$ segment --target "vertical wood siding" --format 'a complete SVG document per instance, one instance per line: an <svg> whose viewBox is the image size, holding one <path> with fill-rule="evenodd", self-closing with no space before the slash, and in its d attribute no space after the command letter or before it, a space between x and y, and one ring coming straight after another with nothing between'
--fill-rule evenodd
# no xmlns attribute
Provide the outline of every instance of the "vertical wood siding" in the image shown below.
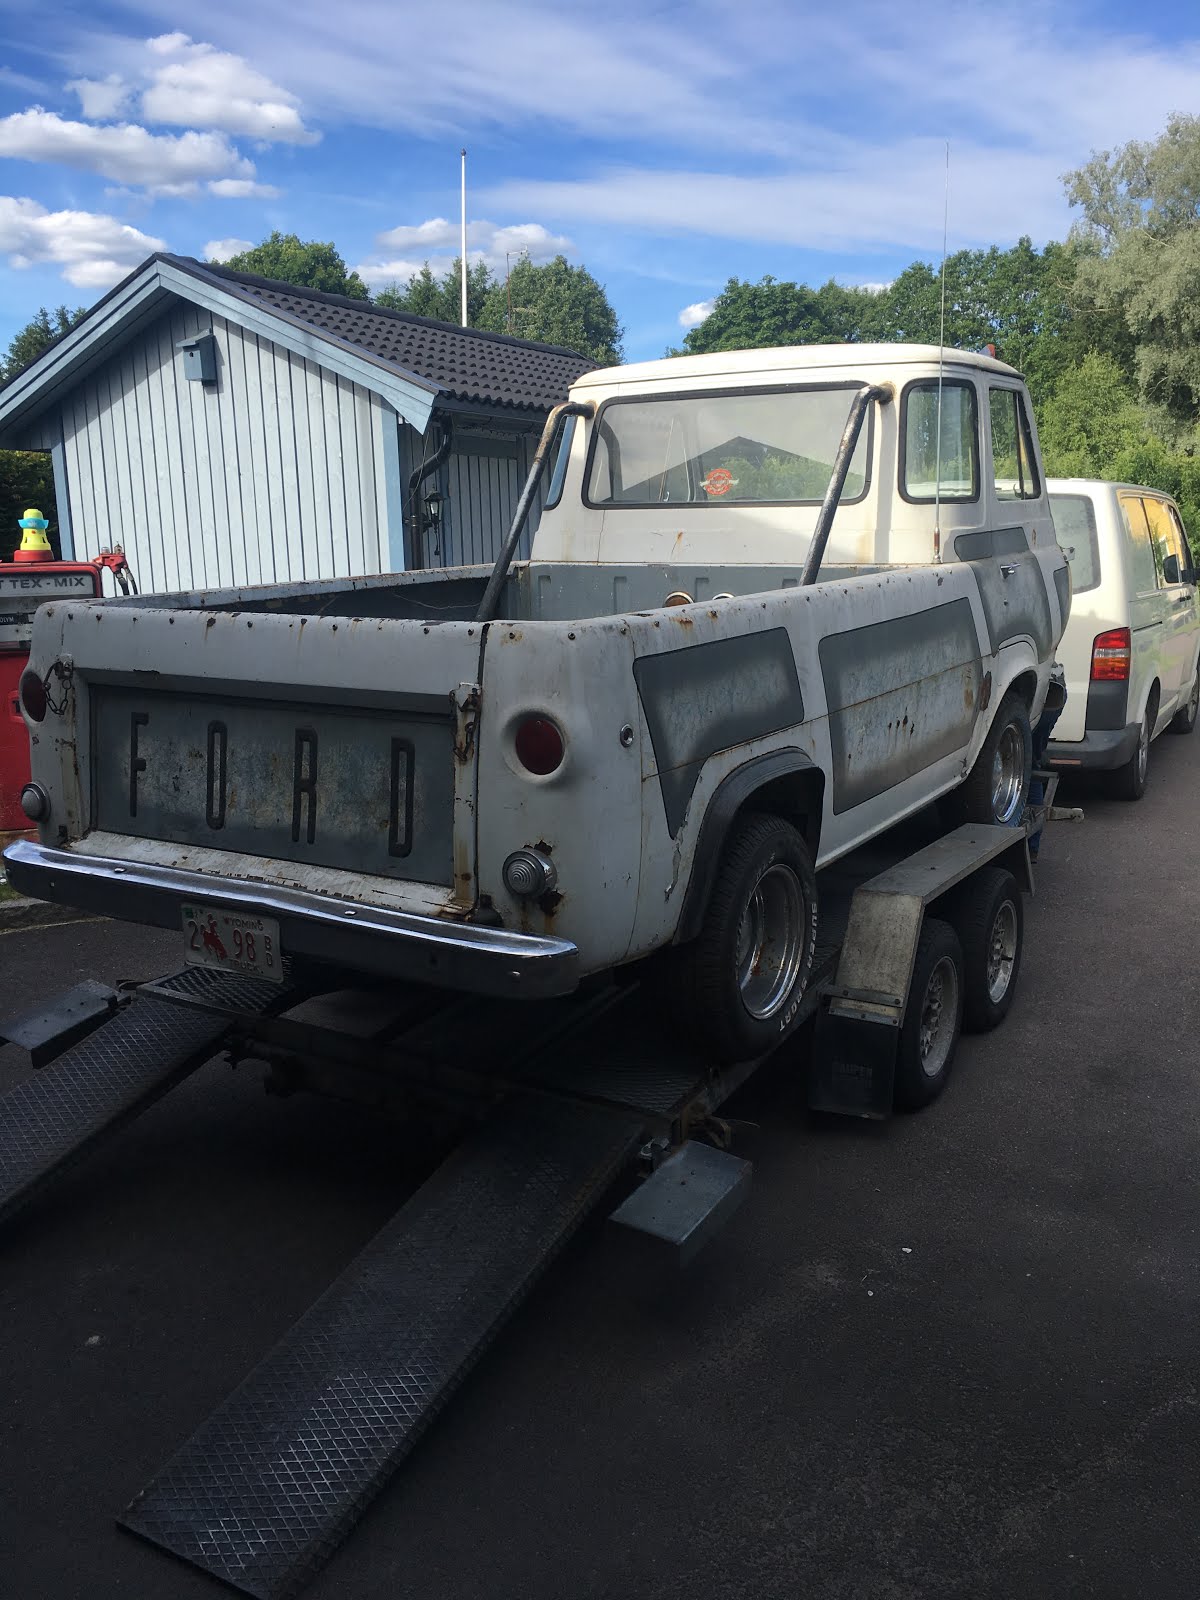
<svg viewBox="0 0 1200 1600"><path fill-rule="evenodd" d="M508 530L537 445L537 434L468 429L457 427L451 453L436 475L422 484L417 495L422 501L435 486L443 498L440 530L426 532L426 565L440 567L494 562ZM405 507L409 505L408 483L411 474L434 447L406 426L401 431ZM546 481L544 477L517 554L526 559L543 505Z"/></svg>
<svg viewBox="0 0 1200 1600"><path fill-rule="evenodd" d="M392 567L384 430L397 428L396 412L375 394L206 311L182 303L131 342L68 396L61 409L61 435L75 549L83 557L120 542L142 587L146 592L377 573ZM177 343L212 329L218 345L218 381L210 386L185 380ZM45 430L47 447L56 441L57 421Z"/></svg>

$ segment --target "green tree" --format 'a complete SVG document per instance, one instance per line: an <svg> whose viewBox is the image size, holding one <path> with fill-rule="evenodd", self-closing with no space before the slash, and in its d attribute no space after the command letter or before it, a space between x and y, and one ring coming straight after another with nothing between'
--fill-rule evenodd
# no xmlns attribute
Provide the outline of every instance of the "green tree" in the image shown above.
<svg viewBox="0 0 1200 1600"><path fill-rule="evenodd" d="M1113 151L1101 151L1064 179L1068 197L1083 213L1072 232L1080 251L1079 283L1099 312L1118 317L1132 344L1132 366L1143 401L1161 413L1164 428L1190 429L1200 416L1200 116L1171 115L1164 133L1155 141L1133 141Z"/></svg>
<svg viewBox="0 0 1200 1600"><path fill-rule="evenodd" d="M536 265L524 254L513 267L507 283L497 281L485 296L476 324L484 329L566 347L607 366L622 360L621 340L623 331L602 285L584 268L570 265L561 254L545 264Z"/></svg>
<svg viewBox="0 0 1200 1600"><path fill-rule="evenodd" d="M363 300L370 299L367 286L355 271L348 272L343 258L332 242L302 241L293 233L284 235L277 230L257 246L230 258L222 264L236 271L241 271L307 288Z"/></svg>
<svg viewBox="0 0 1200 1600"><path fill-rule="evenodd" d="M46 452L0 451L0 559L6 560L20 542L19 518L29 506L39 508L50 521L49 537L57 555L59 550L56 506L50 457ZM70 309L60 306L52 312L44 307L15 335L0 363L0 379L6 381L14 377L41 354L84 315L85 308Z"/></svg>
<svg viewBox="0 0 1200 1600"><path fill-rule="evenodd" d="M374 303L382 307L459 325L461 313L460 256L454 262L442 276L435 275L427 260L418 273L412 275L404 286L393 284L374 295ZM485 260L468 264L468 325L477 327L487 295L497 284Z"/></svg>
<svg viewBox="0 0 1200 1600"><path fill-rule="evenodd" d="M1048 397L1062 375L1081 360L1087 349L1112 342L1112 320L1079 311L1075 289L1076 257L1073 248L1053 241L1040 253L1025 236L1013 248L961 251L947 257L945 265L945 343L949 348L980 349L992 344L998 357L1024 373L1036 402ZM918 260L896 277L880 307L884 339L938 344L941 338L942 286L940 268Z"/></svg>
<svg viewBox="0 0 1200 1600"><path fill-rule="evenodd" d="M50 521L49 536L56 554L60 554L51 462L49 453L40 451L0 451L0 560L8 560L21 541L23 531L17 524L27 508L38 508Z"/></svg>
<svg viewBox="0 0 1200 1600"><path fill-rule="evenodd" d="M739 349L777 347L801 344L868 340L880 337L879 324L882 296L876 291L844 287L831 280L817 290L767 275L756 283L730 278L705 321L687 333L681 354L698 354Z"/></svg>
<svg viewBox="0 0 1200 1600"><path fill-rule="evenodd" d="M39 356L50 344L73 327L85 313L85 308L69 309L61 304L53 313L42 306L32 319L14 336L0 365L0 378L6 380L14 376Z"/></svg>
<svg viewBox="0 0 1200 1600"><path fill-rule="evenodd" d="M1054 476L1107 477L1112 463L1124 453L1140 446L1151 435L1133 383L1111 355L1092 351L1061 377L1051 397L1038 408L1038 431L1047 474Z"/></svg>

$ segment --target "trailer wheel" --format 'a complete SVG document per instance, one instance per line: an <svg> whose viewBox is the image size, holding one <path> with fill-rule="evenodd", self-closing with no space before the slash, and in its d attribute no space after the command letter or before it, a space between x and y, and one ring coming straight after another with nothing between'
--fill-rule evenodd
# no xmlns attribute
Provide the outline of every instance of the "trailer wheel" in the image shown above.
<svg viewBox="0 0 1200 1600"><path fill-rule="evenodd" d="M961 1029L963 1002L963 955L957 934L949 923L926 917L918 942L908 1000L898 1043L894 1085L894 1102L899 1108L912 1110L928 1104L940 1094L950 1075Z"/></svg>
<svg viewBox="0 0 1200 1600"><path fill-rule="evenodd" d="M1003 699L971 771L962 784L945 798L944 804L948 817L959 823L1015 826L1020 820L1027 800L1032 770L1032 736L1028 708L1018 695L1009 693Z"/></svg>
<svg viewBox="0 0 1200 1600"><path fill-rule="evenodd" d="M994 867L980 870L967 881L957 898L954 919L963 953L963 1029L983 1033L997 1027L1010 1009L1018 978L1023 948L1023 902L1018 882L1010 871Z"/></svg>
<svg viewBox="0 0 1200 1600"><path fill-rule="evenodd" d="M810 853L799 831L781 817L752 813L737 820L730 831L700 933L694 941L675 950L667 969L671 984L671 1008L699 1042L728 1061L743 1061L772 1050L793 1030L813 962L817 921L817 886Z"/></svg>

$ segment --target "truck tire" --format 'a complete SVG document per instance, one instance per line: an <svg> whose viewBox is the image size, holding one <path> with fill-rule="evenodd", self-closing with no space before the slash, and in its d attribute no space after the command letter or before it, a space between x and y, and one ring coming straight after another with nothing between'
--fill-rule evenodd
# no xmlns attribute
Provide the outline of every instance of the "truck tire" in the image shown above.
<svg viewBox="0 0 1200 1600"><path fill-rule="evenodd" d="M1192 732L1196 724L1198 712L1200 708L1200 665L1198 665L1188 700L1184 706L1176 712L1168 726L1170 732L1177 734L1187 734Z"/></svg>
<svg viewBox="0 0 1200 1600"><path fill-rule="evenodd" d="M928 1104L941 1093L950 1075L961 1030L963 999L963 955L957 934L949 923L927 916L919 937L908 998L898 1042L894 1084L894 1104L901 1109L916 1110Z"/></svg>
<svg viewBox="0 0 1200 1600"><path fill-rule="evenodd" d="M818 895L811 855L799 831L782 817L749 813L738 818L731 827L700 932L694 941L677 948L661 974L670 984L671 1009L699 1044L725 1061L742 1061L770 1052L795 1028L815 952Z"/></svg>
<svg viewBox="0 0 1200 1600"><path fill-rule="evenodd" d="M960 786L945 797L943 804L946 817L952 824L995 824L1016 826L1020 822L1027 800L1032 770L1032 735L1028 709L1019 695L1008 693L1002 701L971 772Z"/></svg>
<svg viewBox="0 0 1200 1600"><path fill-rule="evenodd" d="M987 1032L998 1026L1009 1010L1018 980L1023 946L1023 900L1015 875L1005 869L993 867L979 870L958 891L953 906L953 921L962 947L963 1029L970 1032Z"/></svg>
<svg viewBox="0 0 1200 1600"><path fill-rule="evenodd" d="M1117 798L1132 801L1140 800L1144 796L1147 782L1149 751L1156 713L1153 694L1143 714L1139 730L1138 742L1129 760L1110 774L1110 792Z"/></svg>

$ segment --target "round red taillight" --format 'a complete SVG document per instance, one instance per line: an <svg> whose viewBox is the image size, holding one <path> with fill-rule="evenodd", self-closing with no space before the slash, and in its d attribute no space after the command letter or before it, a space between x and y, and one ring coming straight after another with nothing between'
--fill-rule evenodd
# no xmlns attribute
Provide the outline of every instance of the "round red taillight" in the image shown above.
<svg viewBox="0 0 1200 1600"><path fill-rule="evenodd" d="M527 771L536 775L550 775L560 766L564 755L564 740L561 732L554 722L545 717L529 717L519 725L515 738L515 748L518 759Z"/></svg>
<svg viewBox="0 0 1200 1600"><path fill-rule="evenodd" d="M19 691L22 708L31 721L40 723L44 720L47 710L47 698L45 686L41 677L34 670L26 670L20 678Z"/></svg>

